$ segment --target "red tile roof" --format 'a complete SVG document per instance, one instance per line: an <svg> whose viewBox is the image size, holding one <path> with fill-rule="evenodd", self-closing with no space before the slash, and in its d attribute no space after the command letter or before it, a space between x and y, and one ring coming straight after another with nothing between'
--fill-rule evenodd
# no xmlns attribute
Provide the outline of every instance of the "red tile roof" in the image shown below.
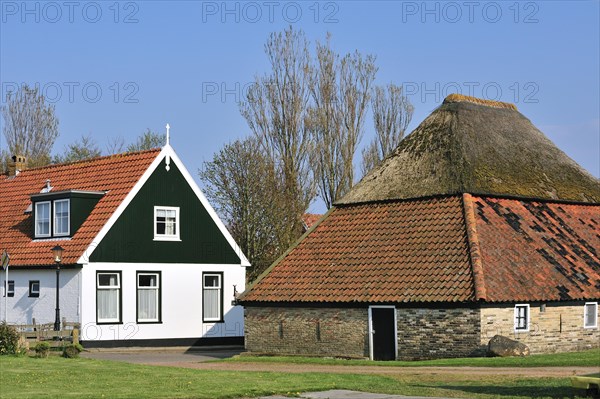
<svg viewBox="0 0 600 399"><path fill-rule="evenodd" d="M242 302L359 302L366 303L506 301L587 299L600 298L600 265L597 252L600 247L600 205L583 205L470 196L466 194L446 197L371 203L334 207L327 216L278 262L273 265L241 298Z"/></svg>
<svg viewBox="0 0 600 399"><path fill-rule="evenodd" d="M398 302L421 301L466 301L472 299L473 287L462 207L460 196L435 199L367 204L363 205L336 207L280 262L245 295L243 301L332 302Z"/></svg>
<svg viewBox="0 0 600 399"><path fill-rule="evenodd" d="M51 250L55 245L60 244L65 250L63 257L63 264L75 264L106 222L160 152L160 148L146 151L116 155L67 164L55 165L22 171L17 177L0 176L0 251L6 249L11 257L11 267L26 266L41 266L53 264ZM53 192L68 190L107 191L84 222L71 239L53 240L32 240L32 213L24 213L31 202L30 195L38 193L45 185L46 179L50 179Z"/></svg>
<svg viewBox="0 0 600 399"><path fill-rule="evenodd" d="M593 299L600 299L600 205L586 205L481 197L474 197L473 201L476 214L476 228L481 250L481 261L487 301L547 301Z"/></svg>

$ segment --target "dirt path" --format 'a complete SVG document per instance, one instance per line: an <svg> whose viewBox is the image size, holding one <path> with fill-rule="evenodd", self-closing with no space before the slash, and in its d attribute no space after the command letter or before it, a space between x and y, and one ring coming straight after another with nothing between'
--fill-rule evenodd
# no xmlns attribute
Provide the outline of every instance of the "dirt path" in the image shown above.
<svg viewBox="0 0 600 399"><path fill-rule="evenodd" d="M470 375L474 376L505 375L528 377L570 377L574 375L585 374L600 372L600 367L546 367L524 368L468 367L398 367L376 366L352 366L330 365L301 364L222 362L205 362L201 363L183 362L162 362L160 363L147 363L155 365L178 367L207 370L236 371L257 371L299 373L310 372L333 373L368 374L399 375Z"/></svg>

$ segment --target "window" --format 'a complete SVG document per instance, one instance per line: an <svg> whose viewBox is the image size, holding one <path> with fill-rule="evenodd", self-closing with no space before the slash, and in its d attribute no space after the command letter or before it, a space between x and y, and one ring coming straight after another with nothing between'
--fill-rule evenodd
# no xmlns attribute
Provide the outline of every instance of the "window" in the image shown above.
<svg viewBox="0 0 600 399"><path fill-rule="evenodd" d="M14 284L14 280L8 280L7 284L5 286L5 291L4 296L13 297L14 297L14 290L15 286Z"/></svg>
<svg viewBox="0 0 600 399"><path fill-rule="evenodd" d="M69 225L70 199L65 199L63 200L58 200L54 201L54 236L62 236L69 235L70 226Z"/></svg>
<svg viewBox="0 0 600 399"><path fill-rule="evenodd" d="M29 297L39 297L40 289L40 285L39 280L30 280L29 283Z"/></svg>
<svg viewBox="0 0 600 399"><path fill-rule="evenodd" d="M160 322L160 273L156 272L138 272L137 277L137 319L138 323L153 322Z"/></svg>
<svg viewBox="0 0 600 399"><path fill-rule="evenodd" d="M35 204L35 237L50 237L50 202L48 201L46 202L39 202Z"/></svg>
<svg viewBox="0 0 600 399"><path fill-rule="evenodd" d="M121 277L120 272L97 272L97 323L120 323L121 289L120 281Z"/></svg>
<svg viewBox="0 0 600 399"><path fill-rule="evenodd" d="M179 207L160 207L156 206L154 209L154 240L174 240L178 241L180 239L179 230Z"/></svg>
<svg viewBox="0 0 600 399"><path fill-rule="evenodd" d="M597 328L598 308L598 302L592 302L590 303L585 303L584 308L584 328Z"/></svg>
<svg viewBox="0 0 600 399"><path fill-rule="evenodd" d="M529 304L519 304L515 305L514 314L514 331L522 331L526 332L529 331Z"/></svg>
<svg viewBox="0 0 600 399"><path fill-rule="evenodd" d="M207 273L203 275L203 321L222 321L222 273Z"/></svg>

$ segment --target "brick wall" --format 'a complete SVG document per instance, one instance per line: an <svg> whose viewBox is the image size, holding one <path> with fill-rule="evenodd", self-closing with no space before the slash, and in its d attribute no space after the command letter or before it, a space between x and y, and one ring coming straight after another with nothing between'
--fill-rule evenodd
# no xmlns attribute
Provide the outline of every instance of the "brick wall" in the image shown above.
<svg viewBox="0 0 600 399"><path fill-rule="evenodd" d="M486 345L493 336L497 334L506 336L524 343L529 346L532 353L550 353L583 350L600 346L600 332L599 328L589 329L583 328L584 301L555 304L548 303L542 313L540 303L530 303L530 327L529 332L514 332L514 304L508 305L483 305L481 311L481 323L482 327L481 344Z"/></svg>
<svg viewBox="0 0 600 399"><path fill-rule="evenodd" d="M461 357L482 355L482 350L480 342L480 316L478 308L438 308L434 309L422 308L397 308L398 342L398 359L420 359Z"/></svg>
<svg viewBox="0 0 600 399"><path fill-rule="evenodd" d="M368 312L366 308L359 309L353 308L295 308L273 307L245 307L245 338L246 348L249 352L278 354L316 355L325 356L358 357L368 357Z"/></svg>

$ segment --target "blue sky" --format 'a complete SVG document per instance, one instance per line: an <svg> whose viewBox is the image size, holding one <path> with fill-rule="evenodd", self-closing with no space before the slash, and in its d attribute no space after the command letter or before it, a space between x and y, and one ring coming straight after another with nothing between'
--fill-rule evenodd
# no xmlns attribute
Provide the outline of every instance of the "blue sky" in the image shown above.
<svg viewBox="0 0 600 399"><path fill-rule="evenodd" d="M259 1L255 2L221 1L0 1L0 78L3 104L6 92L23 83L38 84L55 106L60 122L60 136L55 145L55 152L62 152L65 145L84 135L92 135L103 149L110 138L121 136L129 143L148 128L162 133L167 122L171 124L172 144L192 174L226 142L251 134L236 105L254 76L269 70L263 50L268 34L290 26L304 30L311 44L332 32L332 45L340 54L355 50L376 55L379 68L376 84L402 83L415 108L411 131L450 93L455 92L512 102L557 145L595 176L600 176L600 9L598 1L425 1ZM364 145L373 135L372 120L366 120ZM323 211L323 205L317 201L311 211Z"/></svg>

